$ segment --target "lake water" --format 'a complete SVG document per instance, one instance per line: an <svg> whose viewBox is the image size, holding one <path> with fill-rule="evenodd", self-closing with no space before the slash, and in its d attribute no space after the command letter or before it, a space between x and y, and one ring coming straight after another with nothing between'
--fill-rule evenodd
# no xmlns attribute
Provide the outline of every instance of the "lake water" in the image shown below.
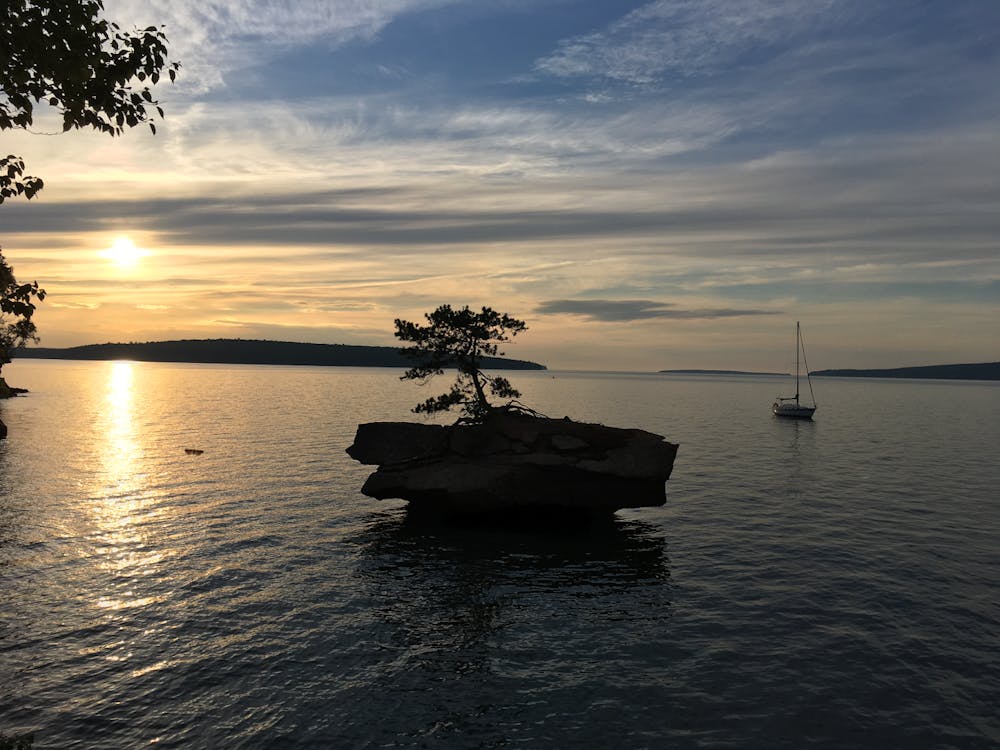
<svg viewBox="0 0 1000 750"><path fill-rule="evenodd" d="M366 499L358 490L370 470L345 455L358 422L412 418L407 409L433 392L399 380L394 370L21 360L3 369L8 381L32 393L0 404L11 436L0 444L0 734L34 736L33 748L396 748L743 748L983 748L1000 746L1000 384L830 379L813 381L820 406L814 422L777 421L768 409L785 382L766 377L697 377L539 372L511 373L527 404L551 416L646 428L681 444L664 508L621 511L607 524L547 532L429 526L407 520L404 503Z"/></svg>

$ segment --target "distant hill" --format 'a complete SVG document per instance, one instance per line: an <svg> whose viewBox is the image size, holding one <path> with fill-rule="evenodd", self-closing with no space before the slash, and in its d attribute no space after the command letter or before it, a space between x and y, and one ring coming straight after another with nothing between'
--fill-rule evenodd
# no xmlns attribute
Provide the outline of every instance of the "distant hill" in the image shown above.
<svg viewBox="0 0 1000 750"><path fill-rule="evenodd" d="M227 339L208 339L134 343L104 343L65 348L26 348L18 352L16 356L28 358L88 360L125 360L167 362L285 365L350 366L406 368L413 364L394 347L302 343L259 340ZM504 358L485 357L483 363L484 367L492 369L525 370L545 370L546 366L533 362Z"/></svg>
<svg viewBox="0 0 1000 750"><path fill-rule="evenodd" d="M757 372L747 371L722 370L700 369L680 369L678 370L665 370L657 371L661 374L677 374L700 375L754 375L777 376L783 376L788 377L788 373Z"/></svg>
<svg viewBox="0 0 1000 750"><path fill-rule="evenodd" d="M1000 380L1000 362L984 363L939 365L881 369L836 369L813 371L811 375L822 376L853 377L888 378L949 379L984 380Z"/></svg>

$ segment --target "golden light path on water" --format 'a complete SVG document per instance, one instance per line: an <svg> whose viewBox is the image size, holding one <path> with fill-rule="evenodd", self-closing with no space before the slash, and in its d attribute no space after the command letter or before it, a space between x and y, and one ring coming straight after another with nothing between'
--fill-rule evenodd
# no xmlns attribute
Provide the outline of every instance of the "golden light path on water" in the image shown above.
<svg viewBox="0 0 1000 750"><path fill-rule="evenodd" d="M93 603L111 623L127 618L127 611L152 605L162 600L162 595L154 595L148 578L158 578L165 555L159 545L150 543L147 533L158 512L154 508L156 496L148 487L142 432L137 426L135 383L135 368L131 362L112 362L109 366L103 413L99 413L96 434L103 437L98 466L90 489L92 514L95 525L94 548L97 568L104 573L105 587ZM108 661L127 661L133 653L128 639L114 639L98 648ZM139 671L146 672L164 665L147 665Z"/></svg>

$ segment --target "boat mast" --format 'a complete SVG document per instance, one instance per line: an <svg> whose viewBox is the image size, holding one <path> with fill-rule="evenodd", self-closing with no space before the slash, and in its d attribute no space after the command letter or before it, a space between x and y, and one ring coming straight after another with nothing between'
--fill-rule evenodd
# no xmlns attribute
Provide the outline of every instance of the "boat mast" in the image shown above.
<svg viewBox="0 0 1000 750"><path fill-rule="evenodd" d="M797 406L799 403L799 349L801 337L800 334L800 324L797 320L796 329L796 340L795 344L796 358L796 384L795 399Z"/></svg>

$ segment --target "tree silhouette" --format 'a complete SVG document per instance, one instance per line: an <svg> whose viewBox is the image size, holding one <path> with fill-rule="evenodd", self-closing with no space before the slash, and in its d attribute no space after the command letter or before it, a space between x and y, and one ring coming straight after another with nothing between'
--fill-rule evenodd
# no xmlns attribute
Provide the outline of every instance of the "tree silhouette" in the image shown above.
<svg viewBox="0 0 1000 750"><path fill-rule="evenodd" d="M7 262L0 249L0 369L11 360L13 353L30 341L37 341L36 327L32 319L36 307L35 300L41 301L45 295L45 291L39 288L37 282L19 284L14 276L13 269Z"/></svg>
<svg viewBox="0 0 1000 750"><path fill-rule="evenodd" d="M0 130L31 127L37 103L59 110L62 118L62 131L87 127L115 136L132 127L147 123L154 134L153 109L161 118L164 113L150 91L165 70L173 82L180 64L167 61L166 35L156 26L124 33L117 24L100 17L104 10L102 0L3 0L0 11ZM44 186L41 179L23 174L26 167L22 158L10 155L0 158L0 201L22 195L30 200Z"/></svg>
<svg viewBox="0 0 1000 750"><path fill-rule="evenodd" d="M427 382L432 376L443 374L445 368L457 368L457 379L448 392L425 400L412 410L417 413L434 413L448 410L453 406L461 406L465 417L480 422L493 408L487 397L487 392L498 398L514 399L520 396L505 377L488 375L480 370L483 357L502 356L499 345L528 328L522 321L484 306L478 314L467 306L457 310L448 305L443 305L424 315L429 325L421 325L399 319L395 320L395 337L414 345L399 351L417 363L400 378Z"/></svg>

